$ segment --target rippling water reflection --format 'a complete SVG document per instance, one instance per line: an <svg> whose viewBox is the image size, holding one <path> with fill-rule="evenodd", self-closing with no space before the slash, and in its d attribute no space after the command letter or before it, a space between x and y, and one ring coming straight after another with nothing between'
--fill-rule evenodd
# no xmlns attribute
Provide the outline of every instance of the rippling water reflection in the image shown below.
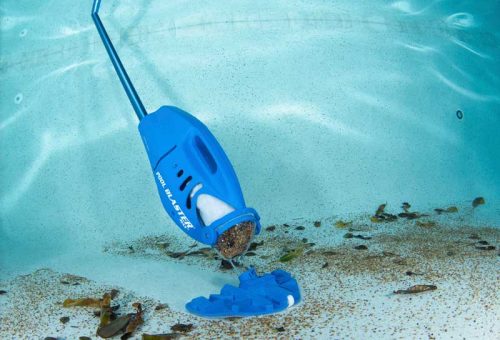
<svg viewBox="0 0 500 340"><path fill-rule="evenodd" d="M483 194L492 202L500 202L498 187L500 138L493 127L500 124L497 5L494 1L461 5L451 1L401 1L364 4L291 1L268 2L252 1L208 3L204 2L123 1L104 3L102 17L149 111L165 104L177 105L201 117L217 135L235 165L249 203L259 210L266 223L298 217L314 218L368 210L381 201L396 204L408 200L421 207L458 202ZM59 1L46 2L33 9L14 1L4 1L1 8L0 37L0 140L2 156L0 171L1 236L35 239L50 232L91 230L105 221L111 225L103 232L115 237L120 229L133 233L149 233L168 222L159 204L132 112L90 20L88 4ZM485 209L485 216L500 216L493 204ZM464 120L457 120L455 113L459 109L466 113ZM56 9L65 15L50 16ZM41 219L47 230L39 229Z"/></svg>

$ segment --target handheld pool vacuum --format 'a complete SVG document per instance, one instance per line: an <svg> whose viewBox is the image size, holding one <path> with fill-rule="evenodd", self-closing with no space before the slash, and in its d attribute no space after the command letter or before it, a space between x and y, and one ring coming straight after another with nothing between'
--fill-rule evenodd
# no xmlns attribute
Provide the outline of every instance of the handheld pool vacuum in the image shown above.
<svg viewBox="0 0 500 340"><path fill-rule="evenodd" d="M246 251L254 235L260 232L259 216L255 210L246 206L236 174L227 156L214 136L203 123L190 114L176 107L170 106L163 106L148 115L98 15L101 0L94 0L92 18L122 85L139 119L139 131L147 152L162 204L168 214L178 227L195 240L214 247L222 257L231 260L240 256ZM224 286L220 295L211 295L209 299L201 297L193 300L185 307L194 314L217 317L228 316L245 316L272 313L288 307L291 300L297 302L300 297L297 286L295 292L289 293L296 285L295 280L285 271L276 271L259 277L252 268L240 275L240 287Z"/></svg>

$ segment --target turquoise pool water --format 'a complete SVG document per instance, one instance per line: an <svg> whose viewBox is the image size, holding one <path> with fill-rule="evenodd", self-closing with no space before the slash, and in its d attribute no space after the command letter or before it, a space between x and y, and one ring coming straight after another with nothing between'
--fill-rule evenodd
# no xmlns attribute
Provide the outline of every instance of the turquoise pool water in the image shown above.
<svg viewBox="0 0 500 340"><path fill-rule="evenodd" d="M500 40L498 19L499 1L380 1L361 3L346 1L105 1L100 14L148 112L166 104L178 106L200 118L219 139L236 169L248 204L259 211L264 226L301 221L367 220L381 202L395 212L405 200L416 210L430 213L436 207L457 206L461 217L451 222L454 226L500 227ZM78 274L140 290L140 275L113 280L126 260L114 260L103 255L102 248L114 242L128 242L153 235L167 234L178 240L185 238L163 211L137 128L137 121L96 32L90 16L91 1L1 1L0 10L0 278L5 280L45 267ZM188 280L201 277L195 267L176 263L169 270ZM137 264L137 271L143 274L162 270L162 263ZM146 287L153 296L169 297L160 284ZM473 210L470 202L477 196L485 197L486 204ZM203 293L217 290L223 278L204 287ZM184 302L196 288L191 290L178 298Z"/></svg>

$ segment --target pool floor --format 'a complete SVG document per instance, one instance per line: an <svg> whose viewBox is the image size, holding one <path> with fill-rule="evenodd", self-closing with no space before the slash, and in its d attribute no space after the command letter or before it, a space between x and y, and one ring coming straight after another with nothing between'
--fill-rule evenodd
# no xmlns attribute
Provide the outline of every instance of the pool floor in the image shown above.
<svg viewBox="0 0 500 340"><path fill-rule="evenodd" d="M194 324L193 330L182 336L188 338L322 338L355 339L367 338L388 339L405 338L434 339L473 338L492 339L500 332L497 316L499 306L498 279L498 249L486 250L483 244L498 245L500 230L486 226L474 226L468 218L457 216L432 216L433 226L424 226L413 221L400 220L388 223L369 223L369 216L360 216L344 228L335 220L312 221L298 220L277 225L262 232L252 256L246 257L245 265L254 265L259 273L279 268L290 271L297 279L303 293L303 302L280 314L252 318L207 320L186 313L175 296L179 294L187 301L186 290L193 297L208 294L198 287L209 281L209 289L215 294L222 285L236 278L236 272L221 269L219 260L202 246L184 243L167 234L147 237L128 242L106 244L100 255L110 276L97 280L76 277L78 285L66 284L74 277L49 269L41 269L0 282L0 289L7 291L0 298L0 333L9 338L30 338L52 336L61 339L74 339L81 335L94 338L99 319L93 315L93 308L63 308L61 302L67 298L98 297L114 288L120 291L115 303L120 304L120 313L133 312L132 302L141 302L145 308L145 322L134 334L138 340L143 333L171 333L170 327L177 323ZM415 294L394 294L395 290L405 289L418 284L436 285L436 290ZM284 245L289 249L304 247L304 254L286 264L278 260L287 250ZM108 283L120 281L126 276L128 282L135 280L143 289L130 289ZM188 276L179 271L173 276L168 267L180 265L191 270ZM86 272L76 262L74 275ZM194 254L178 257L174 254L188 250ZM154 307L165 302L169 307L157 311ZM58 319L67 315L70 321L63 325ZM187 276L198 282L182 282ZM91 276L101 270L94 266ZM159 282L162 288L150 285ZM140 277L132 272L142 272Z"/></svg>

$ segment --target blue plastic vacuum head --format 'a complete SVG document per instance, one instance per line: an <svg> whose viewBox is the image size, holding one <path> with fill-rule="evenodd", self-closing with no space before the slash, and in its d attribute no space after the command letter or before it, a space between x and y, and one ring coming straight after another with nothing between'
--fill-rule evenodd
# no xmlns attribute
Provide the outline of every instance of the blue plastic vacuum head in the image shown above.
<svg viewBox="0 0 500 340"><path fill-rule="evenodd" d="M205 125L191 115L175 107L165 106L150 114L147 113L115 50L111 41L98 15L101 0L94 0L92 17L106 49L121 82L140 121L139 130L148 154L162 203L168 214L182 230L197 241L216 247L223 257L230 258L240 255L246 250L254 234L260 233L259 216L255 210L246 207L237 177L229 160L218 142Z"/></svg>
<svg viewBox="0 0 500 340"><path fill-rule="evenodd" d="M139 129L145 145L163 205L170 216L183 231L196 240L209 245L215 245L219 237L231 227L245 223L250 223L256 234L260 231L259 216L255 210L246 207L237 177L229 160L218 142L205 125L188 113L175 107L164 106L157 111L146 116L139 124ZM212 199L220 200L227 209L228 213L206 225L201 216L199 198L203 195Z"/></svg>
<svg viewBox="0 0 500 340"><path fill-rule="evenodd" d="M188 113L171 106L164 106L151 114L147 113L115 50L111 41L98 15L100 0L94 0L92 17L119 78L140 121L139 130L146 149L163 206L175 223L188 235L198 241L215 247L223 257L231 259L244 253L254 235L260 232L259 216L255 210L246 207L238 179L230 162L219 143L204 124ZM208 317L251 316L279 312L300 301L300 292L296 281L285 271L277 270L259 277L255 270L251 269L240 275L240 287L228 285L223 287L220 295L211 295L208 299L200 297L193 300L185 306L191 313Z"/></svg>
<svg viewBox="0 0 500 340"><path fill-rule="evenodd" d="M296 281L288 272L281 270L276 270L270 273L262 276L258 276L253 268L251 268L239 276L240 283L239 287L229 285L225 285L219 294L211 294L209 298L199 297L186 304L186 309L190 312L199 316L216 318L225 317L242 317L268 314L280 312L300 302L301 298L299 286Z"/></svg>

